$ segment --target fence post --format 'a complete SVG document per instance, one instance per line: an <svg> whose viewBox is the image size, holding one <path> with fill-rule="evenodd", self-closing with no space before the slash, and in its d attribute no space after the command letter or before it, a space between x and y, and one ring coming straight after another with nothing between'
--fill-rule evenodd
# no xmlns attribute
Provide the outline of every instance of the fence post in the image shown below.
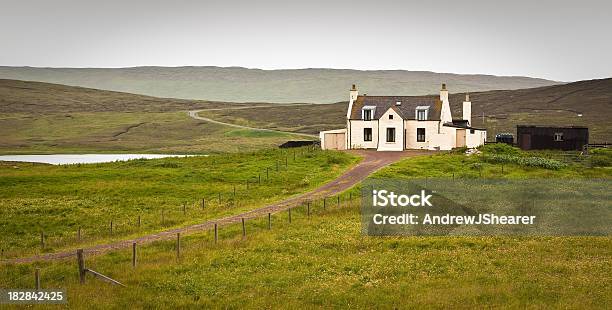
<svg viewBox="0 0 612 310"><path fill-rule="evenodd" d="M310 201L308 201L307 204L307 214L309 218L310 216Z"/></svg>
<svg viewBox="0 0 612 310"><path fill-rule="evenodd" d="M288 208L288 218L290 224L291 222L291 209L293 208Z"/></svg>
<svg viewBox="0 0 612 310"><path fill-rule="evenodd" d="M181 249L180 238L180 233L177 233L176 248L177 261L178 260L180 260L180 253Z"/></svg>
<svg viewBox="0 0 612 310"><path fill-rule="evenodd" d="M215 245L218 241L218 225L216 222L214 225L214 235Z"/></svg>
<svg viewBox="0 0 612 310"><path fill-rule="evenodd" d="M271 213L268 213L268 229L271 230Z"/></svg>
<svg viewBox="0 0 612 310"><path fill-rule="evenodd" d="M205 208L205 198L202 198L202 200L201 204L203 211Z"/></svg>
<svg viewBox="0 0 612 310"><path fill-rule="evenodd" d="M77 259L79 275L79 279L81 284L84 284L85 282L85 275L86 271L85 270L83 254L83 249L77 249Z"/></svg>
<svg viewBox="0 0 612 310"><path fill-rule="evenodd" d="M337 198L337 207L340 207L340 195L338 195Z"/></svg>
<svg viewBox="0 0 612 310"><path fill-rule="evenodd" d="M40 290L41 289L40 274L40 268L36 268L35 271L35 288L36 290Z"/></svg>
<svg viewBox="0 0 612 310"><path fill-rule="evenodd" d="M113 235L113 222L111 219L110 224L110 234Z"/></svg>
<svg viewBox="0 0 612 310"><path fill-rule="evenodd" d="M259 173L258 176L258 183L261 184L261 173Z"/></svg>
<svg viewBox="0 0 612 310"><path fill-rule="evenodd" d="M233 185L233 194L234 198L236 195L236 187L237 186Z"/></svg>
<svg viewBox="0 0 612 310"><path fill-rule="evenodd" d="M323 209L326 210L326 197L324 197L323 200Z"/></svg>
<svg viewBox="0 0 612 310"><path fill-rule="evenodd" d="M136 266L137 258L136 260L137 254L137 244L138 243L134 242L132 244L132 267L135 268Z"/></svg>
<svg viewBox="0 0 612 310"><path fill-rule="evenodd" d="M244 218L241 218L242 226L242 235L244 239L246 237L246 233L245 220Z"/></svg>
<svg viewBox="0 0 612 310"><path fill-rule="evenodd" d="M183 214L186 215L186 205L187 204L183 203Z"/></svg>
<svg viewBox="0 0 612 310"><path fill-rule="evenodd" d="M138 215L138 224L137 224L140 229L141 226L141 215Z"/></svg>
<svg viewBox="0 0 612 310"><path fill-rule="evenodd" d="M349 199L348 206L351 207L352 205L352 192L349 192Z"/></svg>

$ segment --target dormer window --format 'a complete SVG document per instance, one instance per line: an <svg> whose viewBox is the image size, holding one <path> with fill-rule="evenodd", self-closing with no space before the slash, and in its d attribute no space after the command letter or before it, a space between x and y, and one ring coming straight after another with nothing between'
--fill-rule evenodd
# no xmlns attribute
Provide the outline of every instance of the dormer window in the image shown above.
<svg viewBox="0 0 612 310"><path fill-rule="evenodd" d="M416 112L416 119L419 121L426 121L428 118L428 114L429 106L417 106L415 110Z"/></svg>
<svg viewBox="0 0 612 310"><path fill-rule="evenodd" d="M362 109L362 120L367 121L373 120L372 119L374 114L375 108L374 106L364 106Z"/></svg>

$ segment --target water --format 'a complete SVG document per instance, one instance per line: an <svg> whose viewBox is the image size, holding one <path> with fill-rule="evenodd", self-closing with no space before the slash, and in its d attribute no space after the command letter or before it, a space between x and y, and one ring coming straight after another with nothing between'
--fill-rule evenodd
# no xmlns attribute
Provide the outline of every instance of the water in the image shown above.
<svg viewBox="0 0 612 310"><path fill-rule="evenodd" d="M132 159L152 159L170 157L179 157L194 156L192 155L180 155L158 154L52 154L50 155L0 155L0 161L9 161L28 162L45 163L54 165L73 164L101 163L119 161L124 161Z"/></svg>

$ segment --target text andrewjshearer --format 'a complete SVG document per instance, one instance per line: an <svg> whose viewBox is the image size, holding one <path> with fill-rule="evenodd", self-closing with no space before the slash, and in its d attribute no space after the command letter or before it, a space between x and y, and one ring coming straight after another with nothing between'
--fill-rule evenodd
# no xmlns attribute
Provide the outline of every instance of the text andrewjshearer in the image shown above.
<svg viewBox="0 0 612 310"><path fill-rule="evenodd" d="M384 215L376 212L372 219L374 224L379 225L484 225L533 225L536 219L535 215L498 215L491 213L484 213L473 215L453 215L448 213L440 215L434 215L427 213L421 216L411 213L405 213L397 215ZM419 194L408 195L404 194L397 194L393 191L381 190L372 190L372 207L424 207L434 211L434 206L431 201L433 195L421 190Z"/></svg>

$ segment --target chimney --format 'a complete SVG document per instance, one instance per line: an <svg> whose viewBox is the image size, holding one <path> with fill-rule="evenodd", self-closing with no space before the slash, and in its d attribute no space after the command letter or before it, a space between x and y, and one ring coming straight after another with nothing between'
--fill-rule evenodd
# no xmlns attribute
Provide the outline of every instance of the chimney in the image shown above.
<svg viewBox="0 0 612 310"><path fill-rule="evenodd" d="M347 114L347 119L350 119L350 115L352 110L353 104L357 99L358 95L358 91L355 84L352 84L352 87L349 92L349 104Z"/></svg>
<svg viewBox="0 0 612 310"><path fill-rule="evenodd" d="M467 120L469 125L471 126L471 104L469 96L469 93L466 93L465 100L463 103L462 116L463 120Z"/></svg>
<svg viewBox="0 0 612 310"><path fill-rule="evenodd" d="M442 85L442 89L440 91L440 100L443 102L448 102L448 91L444 82Z"/></svg>

